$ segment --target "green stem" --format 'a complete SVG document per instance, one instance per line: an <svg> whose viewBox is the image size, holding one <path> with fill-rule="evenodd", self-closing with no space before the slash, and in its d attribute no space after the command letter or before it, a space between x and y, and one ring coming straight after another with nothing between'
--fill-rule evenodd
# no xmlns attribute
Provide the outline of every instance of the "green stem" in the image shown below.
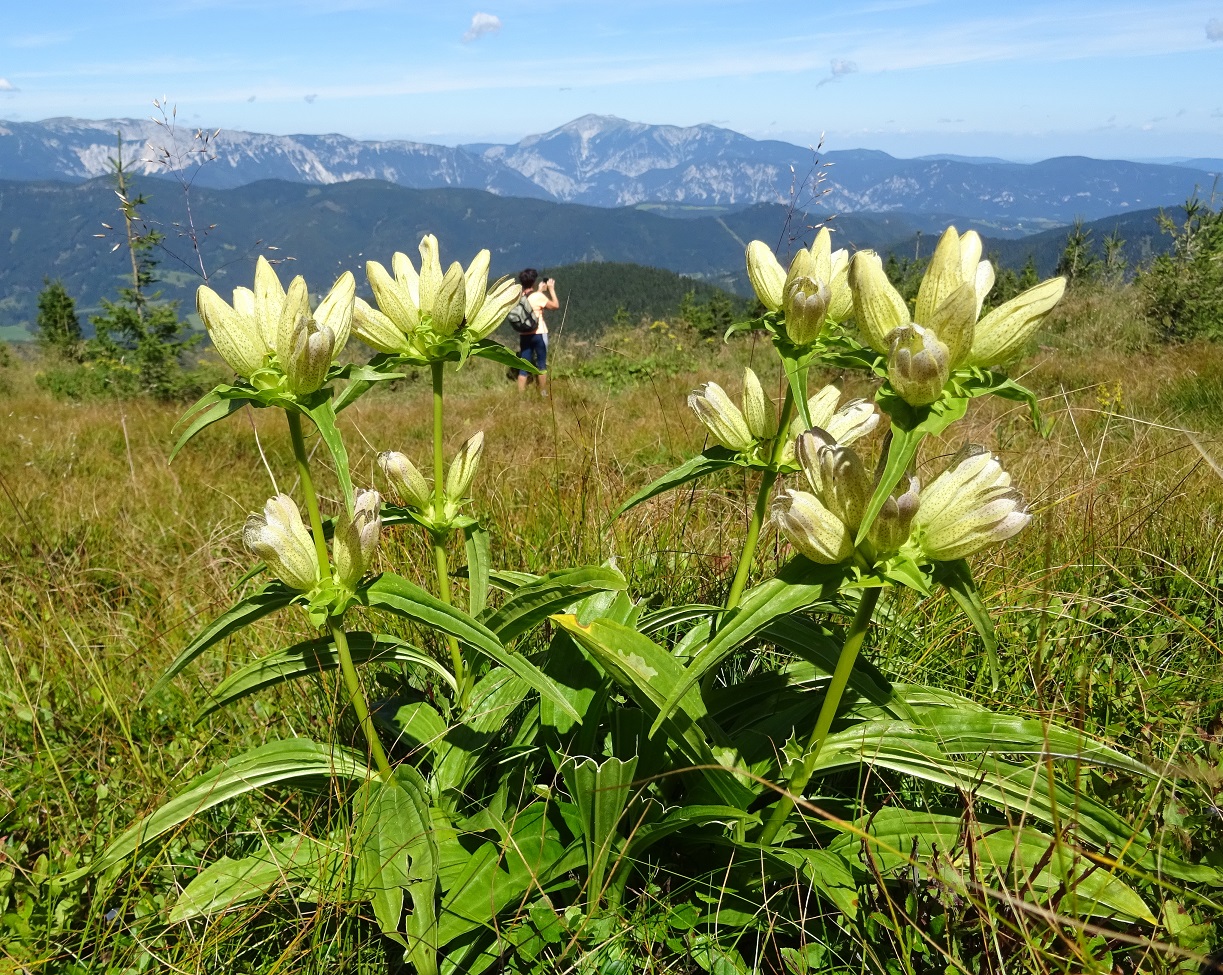
<svg viewBox="0 0 1223 975"><path fill-rule="evenodd" d="M388 782L392 775L392 770L373 723L351 654L344 629L342 617L333 617L328 622L329 628L339 654L341 667L350 701L366 739L369 750L383 780Z"/></svg>
<svg viewBox="0 0 1223 975"><path fill-rule="evenodd" d="M763 474L757 495L752 518L728 596L725 603L725 609L732 610L738 605L747 583L764 520L770 493L778 475L776 469L770 469ZM776 468L788 436L788 428L794 405L793 391L788 383L778 426L778 430L769 459L770 468Z"/></svg>
<svg viewBox="0 0 1223 975"><path fill-rule="evenodd" d="M382 777L388 780L392 773L389 763L373 724L352 658L341 618L334 617L328 620L328 626L336 646L350 701L368 744L369 751ZM320 569L320 578L330 578L331 568L322 522L317 493L314 487L304 440L300 416L292 412L286 412L297 468L305 496L312 533Z"/></svg>
<svg viewBox="0 0 1223 975"><path fill-rule="evenodd" d="M330 565L317 494L314 487L309 465L309 460L305 445L300 416L296 413L287 411L286 415L291 435L293 449L300 481L305 495L308 512L321 578L327 578L330 573Z"/></svg>
<svg viewBox="0 0 1223 975"><path fill-rule="evenodd" d="M795 797L800 796L812 777L819 756L833 722L881 593L881 589L876 587L864 590L855 616L848 631L815 725L804 752L804 759L785 785L785 793L774 808L761 836L761 843L767 845L773 842L795 804Z"/></svg>
<svg viewBox="0 0 1223 975"><path fill-rule="evenodd" d="M440 519L443 515L445 506L443 438L444 432L444 361L431 362L433 414L433 464L435 516ZM448 606L453 606L445 545L449 533L433 533L432 540L439 598ZM447 641L458 692L459 707L465 706L468 691L466 670L457 638L448 635Z"/></svg>

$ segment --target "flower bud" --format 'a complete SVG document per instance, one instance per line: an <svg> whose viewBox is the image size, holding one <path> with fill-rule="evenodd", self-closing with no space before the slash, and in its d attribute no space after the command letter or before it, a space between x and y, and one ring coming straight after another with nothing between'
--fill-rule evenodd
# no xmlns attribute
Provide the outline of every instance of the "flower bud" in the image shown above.
<svg viewBox="0 0 1223 975"><path fill-rule="evenodd" d="M948 350L933 332L914 324L897 328L890 334L891 350L887 365L889 381L896 392L909 405L917 407L929 405L939 399L949 377L950 367Z"/></svg>
<svg viewBox="0 0 1223 975"><path fill-rule="evenodd" d="M746 424L752 436L757 439L764 440L770 439L775 435L777 427L777 418L773 403L765 393L757 375L748 367L744 375L743 402L743 412Z"/></svg>
<svg viewBox="0 0 1223 975"><path fill-rule="evenodd" d="M998 460L982 447L969 444L958 453L946 471L938 476L920 495L920 503L912 525L912 536L926 557L934 561L956 560L1011 537L1029 523L1031 517L1021 496L1011 487L1011 478L1002 468Z"/></svg>
<svg viewBox="0 0 1223 975"><path fill-rule="evenodd" d="M909 538L912 523L918 509L919 501L919 485L916 478L909 478L907 490L901 494L893 493L884 503L868 532L868 540L874 548L876 556L882 558L895 554Z"/></svg>
<svg viewBox="0 0 1223 975"><path fill-rule="evenodd" d="M353 334L377 351L385 353L404 353L409 351L411 347L406 335L390 318L359 297L355 299L352 329Z"/></svg>
<svg viewBox="0 0 1223 975"><path fill-rule="evenodd" d="M834 564L846 560L853 552L853 542L847 527L813 495L800 491L785 489L774 498L771 509L772 520L787 539L800 553L813 561L824 564Z"/></svg>
<svg viewBox="0 0 1223 975"><path fill-rule="evenodd" d="M809 345L818 339L825 324L831 297L830 288L822 281L811 277L799 277L789 285L784 302L786 335L797 347Z"/></svg>
<svg viewBox="0 0 1223 975"><path fill-rule="evenodd" d="M848 251L843 248L833 252L830 256L831 275L829 281L829 287L831 295L827 316L827 322L841 324L853 314L853 296L848 282L849 260Z"/></svg>
<svg viewBox="0 0 1223 975"><path fill-rule="evenodd" d="M389 451L381 453L378 457L378 464L397 495L407 506L419 510L425 510L431 504L432 498L429 486L423 475L403 453Z"/></svg>
<svg viewBox="0 0 1223 975"><path fill-rule="evenodd" d="M768 311L774 312L780 310L783 303L786 274L770 248L763 241L753 240L746 249L747 273L758 298Z"/></svg>
<svg viewBox="0 0 1223 975"><path fill-rule="evenodd" d="M435 304L435 300L443 278L440 262L438 241L434 235L430 234L422 238L419 247L421 261L418 282L418 304L421 312L431 312Z"/></svg>
<svg viewBox="0 0 1223 975"><path fill-rule="evenodd" d="M845 404L832 415L823 426L827 433L840 445L845 446L869 434L879 425L881 417L873 402L861 399L857 399Z"/></svg>
<svg viewBox="0 0 1223 975"><path fill-rule="evenodd" d="M291 588L304 592L313 589L319 578L319 567L313 539L305 527L295 502L287 495L279 494L266 502L263 515L251 514L244 525L243 540L249 550L264 561L272 572Z"/></svg>
<svg viewBox="0 0 1223 975"><path fill-rule="evenodd" d="M895 329L909 324L911 320L907 304L888 279L878 255L871 251L858 251L849 262L848 281L853 297L854 318L857 326L869 346L879 353L887 354L889 350L889 336Z"/></svg>
<svg viewBox="0 0 1223 975"><path fill-rule="evenodd" d="M688 403L701 422L718 442L732 450L739 452L750 450L755 442L744 415L717 383L707 382L699 386L688 395Z"/></svg>
<svg viewBox="0 0 1223 975"><path fill-rule="evenodd" d="M344 514L337 519L332 547L335 579L342 587L353 589L371 566L378 546L381 528L380 506L381 500L378 492L370 490L356 490L354 509L351 520Z"/></svg>
<svg viewBox="0 0 1223 975"><path fill-rule="evenodd" d="M355 279L350 271L345 271L336 281L329 292L320 302L312 315L320 328L329 328L334 336L332 355L333 359L340 354L346 345L351 332L354 312L355 292Z"/></svg>
<svg viewBox="0 0 1223 975"><path fill-rule="evenodd" d="M282 368L288 380L290 390L296 394L308 394L322 387L332 363L335 339L332 330L328 327L320 328L313 318L304 315L299 321L291 334L289 351L282 361Z"/></svg>
<svg viewBox="0 0 1223 975"><path fill-rule="evenodd" d="M432 325L435 332L447 336L452 335L464 324L466 312L465 282L463 269L459 263L455 262L450 267L442 279L431 307Z"/></svg>
<svg viewBox="0 0 1223 975"><path fill-rule="evenodd" d="M465 442L453 460L447 473L445 491L447 499L452 502L457 502L466 495L477 471L482 454L484 442L484 433L478 432Z"/></svg>

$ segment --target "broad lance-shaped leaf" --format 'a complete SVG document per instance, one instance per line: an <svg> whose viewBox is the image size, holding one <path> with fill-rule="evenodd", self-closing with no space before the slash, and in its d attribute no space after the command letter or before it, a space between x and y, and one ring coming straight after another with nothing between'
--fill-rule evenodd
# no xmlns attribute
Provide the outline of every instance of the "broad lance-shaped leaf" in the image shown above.
<svg viewBox="0 0 1223 975"><path fill-rule="evenodd" d="M694 480L733 466L740 466L741 462L734 453L727 448L715 445L670 471L633 495L621 505L612 515L612 521L642 502Z"/></svg>
<svg viewBox="0 0 1223 975"><path fill-rule="evenodd" d="M528 372L533 375L538 375L539 371L533 364L521 358L503 345L488 339L483 339L472 346L470 352L471 356L484 358L506 367Z"/></svg>
<svg viewBox="0 0 1223 975"><path fill-rule="evenodd" d="M688 666L661 706L659 716L651 730L651 735L655 734L663 721L704 675L714 668L754 635L773 621L832 598L845 574L842 566L824 566L796 559L786 565L778 576L763 583L749 591L735 610L724 617L715 636L694 654Z"/></svg>
<svg viewBox="0 0 1223 975"><path fill-rule="evenodd" d="M231 634L280 608L288 605L301 594L278 581L273 581L257 592L241 600L212 622L185 647L149 691L147 696L151 696L161 690L200 654Z"/></svg>
<svg viewBox="0 0 1223 975"><path fill-rule="evenodd" d="M488 532L476 525L464 528L465 549L467 557L466 575L468 580L469 597L468 614L477 618L484 612L490 587L489 573L491 565L490 542Z"/></svg>
<svg viewBox="0 0 1223 975"><path fill-rule="evenodd" d="M587 863L587 897L590 912L595 911L604 891L604 884L613 850L618 846L620 821L631 796L631 788L637 764L637 755L626 762L614 757L599 763L592 758L564 762L560 770L567 788L578 808Z"/></svg>
<svg viewBox="0 0 1223 975"><path fill-rule="evenodd" d="M285 782L309 778L341 778L365 782L373 773L362 757L350 750L329 744L322 744L304 738L270 742L236 757L193 780L184 790L115 839L98 858L88 865L63 877L64 881L74 880L109 867L177 827L190 818L227 800Z"/></svg>
<svg viewBox="0 0 1223 975"><path fill-rule="evenodd" d="M252 401L240 395L224 395L221 389L231 389L226 387L219 387L200 399L189 409L180 422L184 423L193 418L170 452L167 463L172 463L177 454L194 436L207 427L226 418Z"/></svg>
<svg viewBox="0 0 1223 975"><path fill-rule="evenodd" d="M573 636L643 708L658 709L671 695L685 674L678 660L652 640L630 627L601 618L584 626L572 615L553 616L554 621ZM719 762L706 738L703 726L707 726L715 738L715 744L729 753L730 742L709 717L698 692L690 690L670 713L658 722L693 765L714 767L701 769L707 780L725 803L744 806L755 796L735 778L732 770Z"/></svg>
<svg viewBox="0 0 1223 975"><path fill-rule="evenodd" d="M997 691L1000 681L1000 671L997 651L998 645L992 621L972 577L970 567L964 559L939 564L935 571L935 580L945 586L976 628L984 643L990 667L992 689Z"/></svg>
<svg viewBox="0 0 1223 975"><path fill-rule="evenodd" d="M848 825L845 832L829 844L829 850L857 860L864 846L884 874L934 859L936 863L923 869L934 872L939 881L971 896L976 883L996 883L1021 896L1030 891L1040 898L1065 890L1058 902L1058 913L1072 913L1082 917L1117 917L1122 920L1158 923L1140 896L1120 878L1082 855L1072 844L1029 828L1016 828L1004 821L974 820L886 806L867 818ZM1064 857L1058 855L1056 844L1069 846ZM1064 861L1070 875L1061 873Z"/></svg>
<svg viewBox="0 0 1223 975"><path fill-rule="evenodd" d="M419 587L392 573L383 573L357 592L370 608L381 608L449 634L505 667L577 720L582 719L553 682L525 657L506 648L494 633L481 623L459 610L446 604Z"/></svg>
<svg viewBox="0 0 1223 975"><path fill-rule="evenodd" d="M346 509L350 515L354 509L354 489L352 484L346 447L336 424L336 415L331 400L327 399L307 411L319 432L331 455L336 469L336 474L345 497Z"/></svg>
<svg viewBox="0 0 1223 975"><path fill-rule="evenodd" d="M1152 870L1156 868L1167 876L1196 880L1218 880L1217 871L1181 863L1150 850L1151 839L1115 813L1083 793L1056 780L1050 791L1044 759L1113 766L1153 777L1154 772L1131 759L1072 730L978 710L967 701L960 708L934 707L919 712L917 720L880 720L859 722L828 737L815 765L815 778L865 763L953 788L1021 816L1062 828L1073 823L1080 838L1111 855ZM1025 754L1032 757L1031 765L1018 765L1006 759Z"/></svg>
<svg viewBox="0 0 1223 975"><path fill-rule="evenodd" d="M345 840L327 841L296 834L274 843L266 843L259 852L237 860L222 856L192 878L175 903L169 917L170 924L217 914L253 900L260 900L281 887L292 887L297 900L313 902L337 889L348 880L346 866L350 854Z"/></svg>
<svg viewBox="0 0 1223 975"><path fill-rule="evenodd" d="M578 600L599 591L620 591L627 588L627 582L619 571L610 567L587 566L550 572L534 582L519 588L494 612L488 615L482 622L503 641L507 642L532 628L539 623Z"/></svg>
<svg viewBox="0 0 1223 975"><path fill-rule="evenodd" d="M328 635L312 640L304 641L255 660L231 675L215 688L206 707L199 713L201 718L248 695L286 681L338 668L341 662L333 638ZM453 688L455 684L453 676L431 656L393 636L352 631L346 635L354 664L379 663L407 663L430 670Z"/></svg>
<svg viewBox="0 0 1223 975"><path fill-rule="evenodd" d="M798 615L792 615L773 620L760 633L763 639L773 643L813 664L824 674L832 675L840 656L840 645L824 633L813 621ZM850 675L847 686L877 705L887 706L893 699L893 687L882 672L859 654Z"/></svg>

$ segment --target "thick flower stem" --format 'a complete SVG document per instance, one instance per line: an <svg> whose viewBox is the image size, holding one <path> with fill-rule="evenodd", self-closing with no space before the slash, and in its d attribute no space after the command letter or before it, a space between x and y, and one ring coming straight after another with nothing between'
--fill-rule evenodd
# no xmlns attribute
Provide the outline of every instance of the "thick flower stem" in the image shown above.
<svg viewBox="0 0 1223 975"><path fill-rule="evenodd" d="M813 775L819 755L827 737L872 618L882 589L876 587L864 590L855 616L848 631L814 728L804 751L803 761L785 784L785 794L774 808L761 836L761 844L772 844L795 804L795 798L801 795Z"/></svg>
<svg viewBox="0 0 1223 975"><path fill-rule="evenodd" d="M320 570L320 575L325 578L330 575L330 565L317 494L314 487L302 430L301 419L297 412L286 412L299 477L306 500L309 519Z"/></svg>
<svg viewBox="0 0 1223 975"><path fill-rule="evenodd" d="M764 520L770 493L778 475L775 469L770 469L763 474L754 507L753 514L731 587L725 603L725 609L730 610L737 607L747 583ZM793 393L788 383L778 425L778 431L769 460L770 467L775 468L779 461L788 436L788 429L794 404Z"/></svg>
<svg viewBox="0 0 1223 975"><path fill-rule="evenodd" d="M444 361L436 361L431 364L433 402L433 462L434 510L440 515L445 505L445 476L443 446L444 424ZM439 598L448 606L453 605L445 545L446 537L435 533L432 540ZM454 636L448 636L447 640L460 706L464 705L467 697L466 670L458 642Z"/></svg>
<svg viewBox="0 0 1223 975"><path fill-rule="evenodd" d="M392 775L392 771L372 720L351 654L343 626L342 617L333 617L328 624L340 658L341 668L351 704L364 734L371 755L380 775L384 781L389 781Z"/></svg>

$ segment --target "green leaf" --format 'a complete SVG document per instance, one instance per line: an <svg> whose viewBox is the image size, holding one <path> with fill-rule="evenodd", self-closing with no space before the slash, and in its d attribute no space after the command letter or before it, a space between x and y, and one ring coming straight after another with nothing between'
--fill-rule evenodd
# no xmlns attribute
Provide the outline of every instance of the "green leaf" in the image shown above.
<svg viewBox="0 0 1223 975"><path fill-rule="evenodd" d="M673 489L691 481L733 466L741 466L741 462L735 454L726 447L714 446L686 461L678 467L673 469L633 495L613 513L612 520L621 516L635 506L657 495Z"/></svg>
<svg viewBox="0 0 1223 975"><path fill-rule="evenodd" d="M410 767L400 765L390 780L371 780L353 798L356 821L359 883L371 900L376 919L383 934L404 942L411 956L428 966L428 957L436 964L436 898L439 861L425 785L418 772ZM407 938L398 935L406 891L412 896L414 923L406 925Z"/></svg>
<svg viewBox="0 0 1223 975"><path fill-rule="evenodd" d="M384 356L377 356L369 364L363 365L352 363L331 370L327 380L329 384L335 379L343 378L351 380L333 402L333 413L337 415L364 394L374 383L405 378L405 373L393 371Z"/></svg>
<svg viewBox="0 0 1223 975"><path fill-rule="evenodd" d="M306 778L342 778L361 781L368 779L372 773L365 761L354 752L331 744L321 744L305 738L271 742L240 755L197 777L180 793L130 828L109 844L100 857L85 867L63 877L65 881L74 880L109 867L174 829L192 817L225 801L281 783Z"/></svg>
<svg viewBox="0 0 1223 975"><path fill-rule="evenodd" d="M170 924L216 914L253 900L263 899L283 884L307 888L300 899L311 900L318 892L335 890L344 881L344 866L347 856L344 846L318 840L302 834L294 834L273 844L265 842L260 852L237 860L223 856L193 877L175 903L169 917Z"/></svg>
<svg viewBox="0 0 1223 975"><path fill-rule="evenodd" d="M473 617L479 617L484 611L490 586L489 574L491 561L489 533L476 524L464 528L465 547L467 558L467 575L469 591L468 613Z"/></svg>
<svg viewBox="0 0 1223 975"><path fill-rule="evenodd" d="M580 717L556 685L525 657L506 648L494 633L481 623L461 611L446 604L419 587L392 573L384 573L358 590L358 595L370 608L381 608L449 634L503 666L576 719Z"/></svg>
<svg viewBox="0 0 1223 975"><path fill-rule="evenodd" d="M976 587L968 562L962 559L950 562L936 563L935 580L945 586L952 595L976 628L984 643L990 667L992 689L996 691L1000 683L1000 671L997 652L998 645L992 621Z"/></svg>
<svg viewBox="0 0 1223 975"><path fill-rule="evenodd" d="M354 506L354 490L350 474L348 456L342 437L336 425L336 414L331 399L326 399L306 411L316 426L334 461L337 477L344 495L346 508L351 516Z"/></svg>
<svg viewBox="0 0 1223 975"><path fill-rule="evenodd" d="M587 866L587 913L594 914L604 892L604 882L608 875L608 863L614 850L619 846L619 824L630 798L630 790L637 764L637 757L633 756L626 762L614 757L599 763L592 758L562 762L560 771L570 795L578 807Z"/></svg>
<svg viewBox="0 0 1223 975"><path fill-rule="evenodd" d="M803 423L804 429L809 429L813 426L810 415L808 400L808 372L814 353L810 351L801 352L786 341L781 341L780 336L774 340L782 359L787 380L792 391L795 406ZM786 436L788 432L783 430L779 435Z"/></svg>
<svg viewBox="0 0 1223 975"><path fill-rule="evenodd" d="M813 664L823 673L832 675L840 656L841 645L830 638L819 625L799 615L793 615L772 621L761 633L762 638L773 643ZM893 694L892 686L883 673L860 654L850 674L848 687L874 703L885 707L891 702Z"/></svg>
<svg viewBox="0 0 1223 975"><path fill-rule="evenodd" d="M539 371L533 364L521 358L510 349L490 339L483 339L471 346L470 355L476 357L481 357L513 369L527 372L533 375L538 375Z"/></svg>
<svg viewBox="0 0 1223 975"><path fill-rule="evenodd" d="M328 635L302 642L253 661L228 677L213 691L208 704L200 713L201 718L250 694L289 680L338 668L340 661L332 636ZM395 637L352 631L346 635L354 664L379 663L405 663L427 668L457 691L453 675L430 656Z"/></svg>
<svg viewBox="0 0 1223 975"><path fill-rule="evenodd" d="M242 599L213 621L184 648L148 692L147 698L165 688L173 678L203 652L234 632L289 604L301 594L278 581L273 581L257 592Z"/></svg>
<svg viewBox="0 0 1223 975"><path fill-rule="evenodd" d="M784 566L778 576L755 587L745 595L737 608L724 616L716 635L693 656L683 675L661 707L659 717L651 731L651 736L660 727L660 723L705 674L716 667L740 646L774 620L828 600L835 595L845 574L844 566L818 566L806 560L796 559Z"/></svg>
<svg viewBox="0 0 1223 975"><path fill-rule="evenodd" d="M614 568L598 566L586 566L550 572L531 583L520 587L493 613L487 616L484 622L503 642L507 642L527 631L553 614L568 607L577 600L601 591L621 591L627 589L627 583L622 574Z"/></svg>
<svg viewBox="0 0 1223 975"><path fill-rule="evenodd" d="M886 806L866 819L855 822L827 848L848 857L856 857L863 846L885 875L907 868L914 862L932 864L925 869L937 871L937 880L965 896L980 883L992 884L1048 906L1048 898L1057 894L1057 912L1082 917L1112 917L1131 922L1158 923L1148 907L1127 883L1089 859L1063 839L1060 854L1054 837L1029 828L1016 828L1002 821L981 821Z"/></svg>
<svg viewBox="0 0 1223 975"><path fill-rule="evenodd" d="M860 544L866 537L872 524L884 504L905 475L916 456L921 441L928 435L937 435L966 414L968 402L964 397L945 397L929 407L914 408L908 405L885 386L881 388L876 398L891 418L891 437L885 466L862 518L855 544Z"/></svg>
<svg viewBox="0 0 1223 975"><path fill-rule="evenodd" d="M585 626L570 614L552 617L559 626L569 632L642 707L656 711L667 701L684 677L683 667L670 653L636 630L607 619L598 619ZM722 800L728 804L745 806L754 796L716 757L700 726L707 725L716 737L716 742L727 754L731 750L729 740L709 718L703 701L695 689L690 688L668 715L660 715L658 722L673 742L694 765L703 766L702 772Z"/></svg>
<svg viewBox="0 0 1223 975"><path fill-rule="evenodd" d="M223 397L214 389L190 408L180 422L185 422L188 417L195 417L180 437L171 451L167 463L172 463L178 452L197 434L205 428L228 417L253 401L243 397Z"/></svg>

